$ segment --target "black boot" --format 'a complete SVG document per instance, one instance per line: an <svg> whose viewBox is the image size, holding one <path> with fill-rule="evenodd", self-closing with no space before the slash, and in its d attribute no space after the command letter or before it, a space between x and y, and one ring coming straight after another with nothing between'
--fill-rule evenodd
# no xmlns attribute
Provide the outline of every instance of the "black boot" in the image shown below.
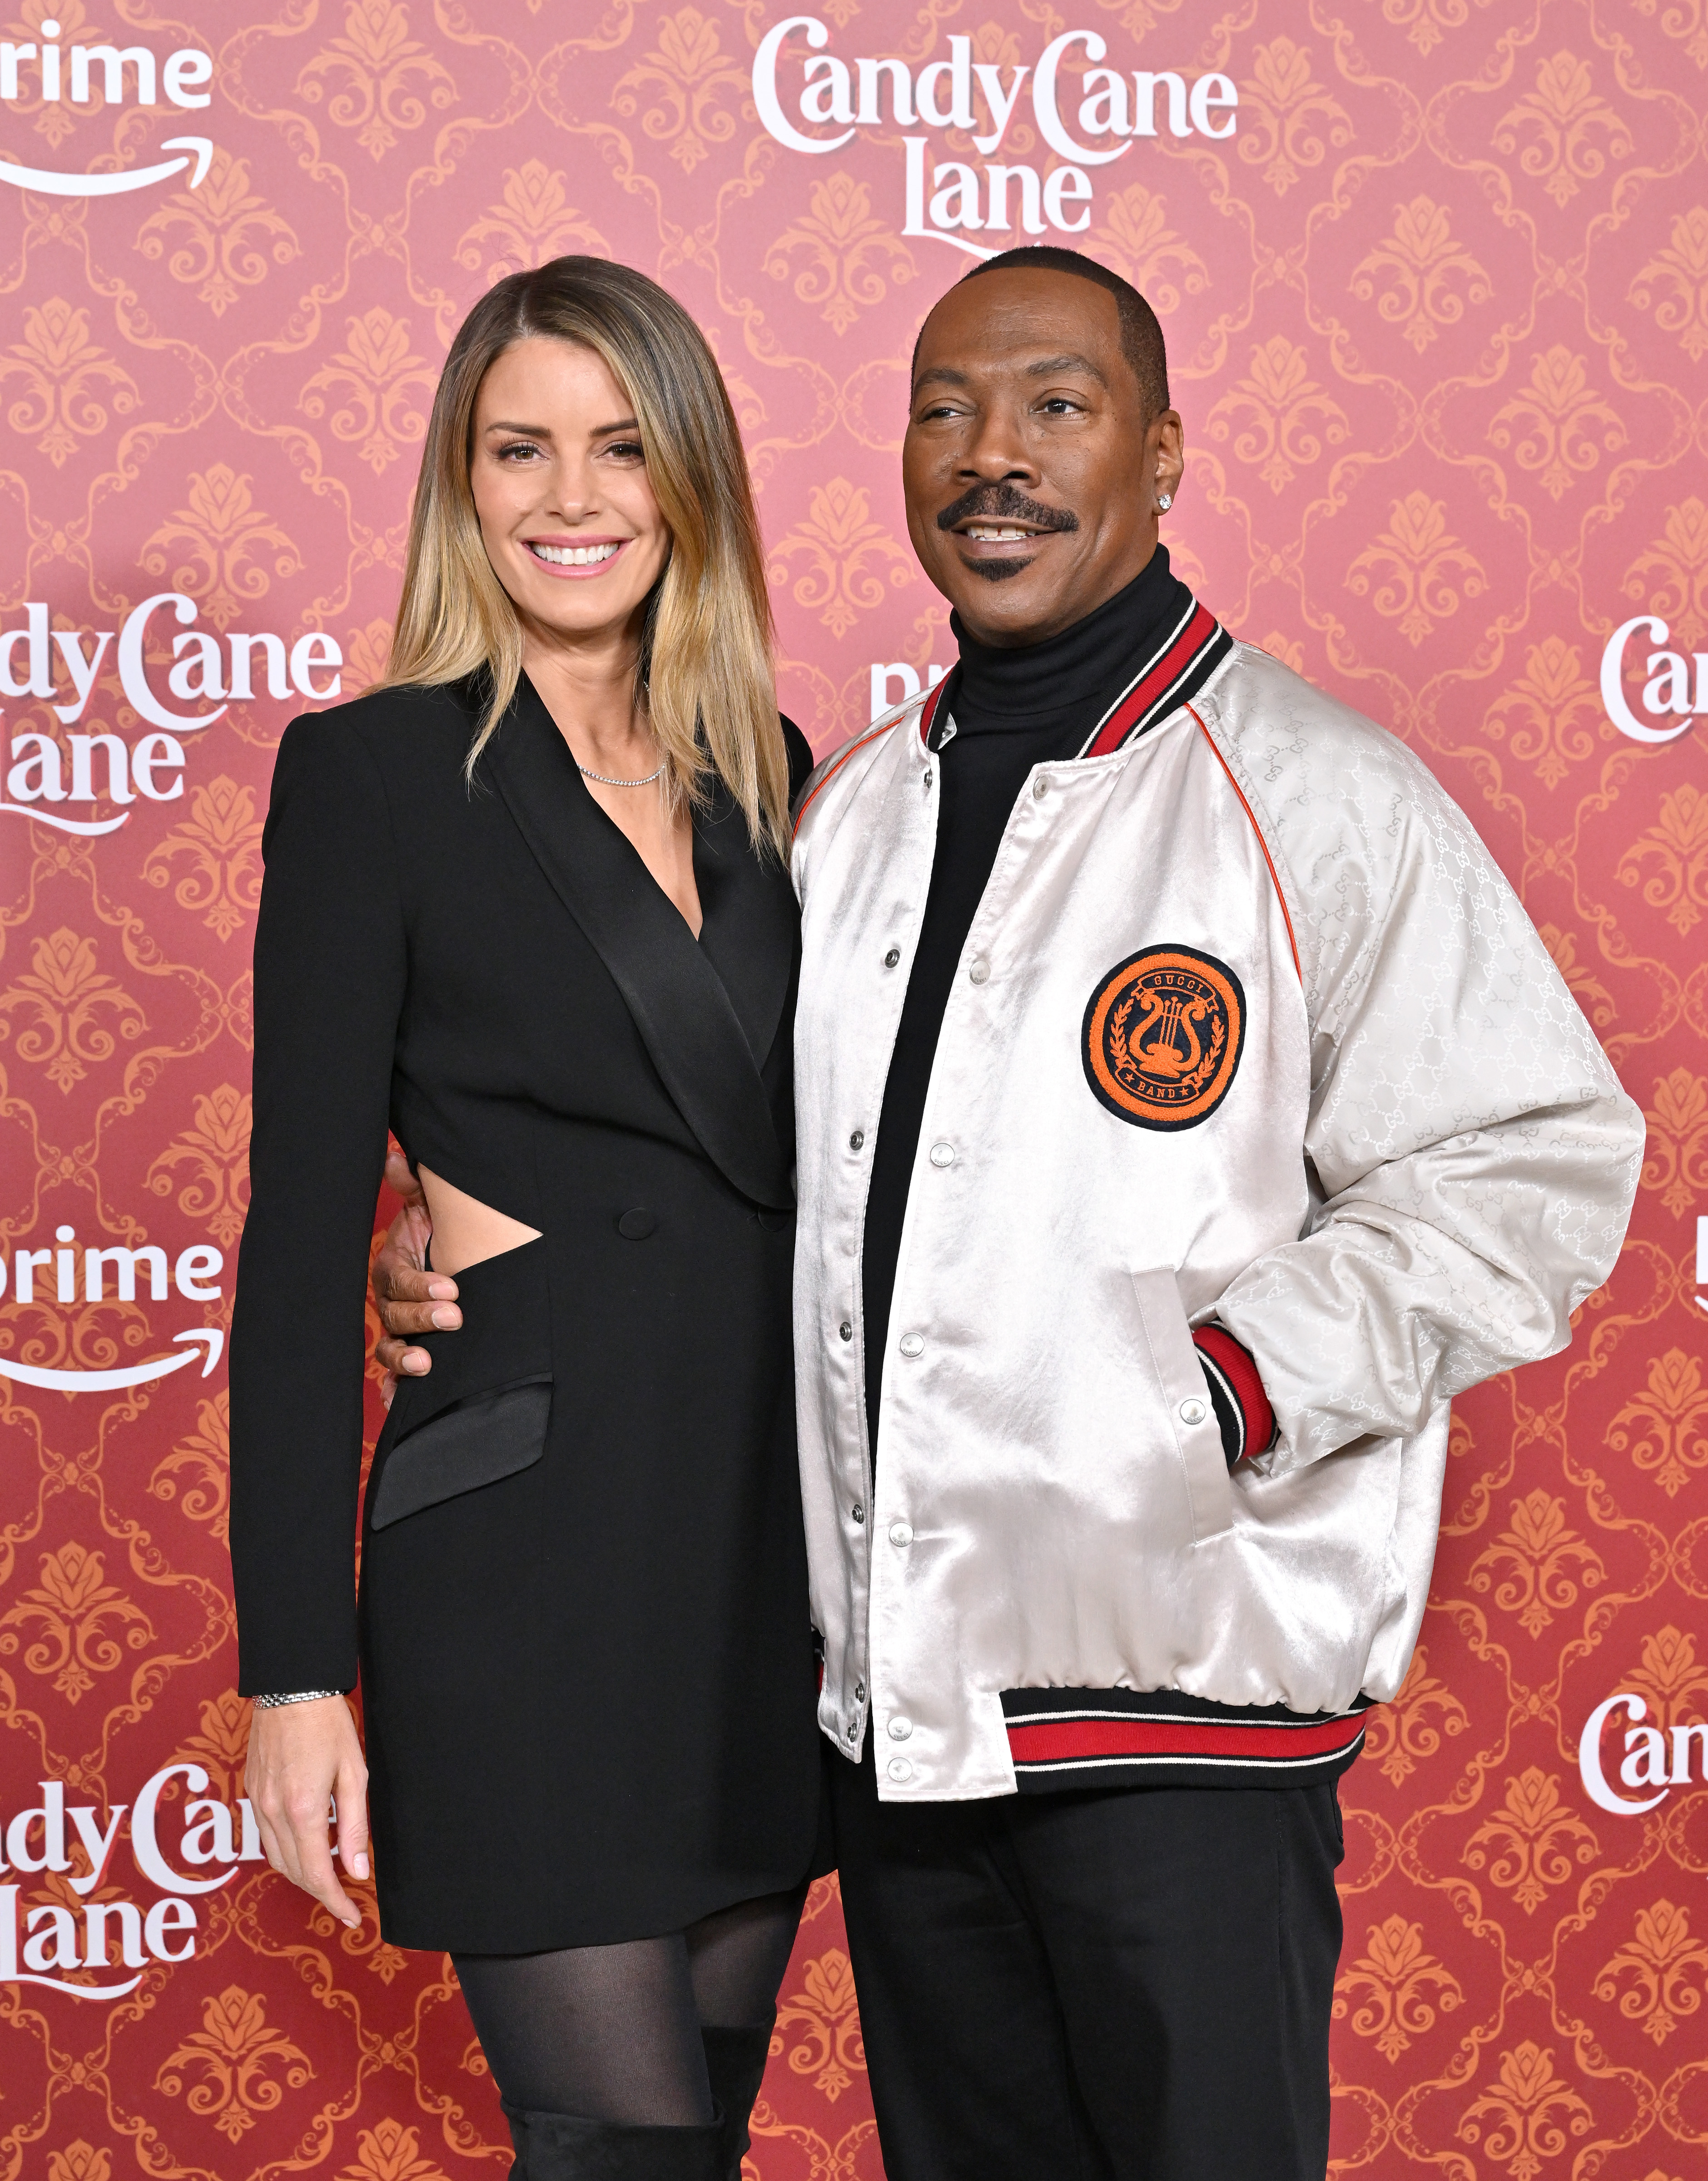
<svg viewBox="0 0 1708 2181"><path fill-rule="evenodd" d="M504 2106L517 2155L511 2181L725 2181L723 2153L725 2123L721 2112L709 2124L683 2126L620 2123L547 2112L520 2111Z"/></svg>
<svg viewBox="0 0 1708 2181"><path fill-rule="evenodd" d="M713 2099L724 2114L719 2181L739 2181L742 2155L749 2146L748 2118L762 2084L775 2018L762 2025L738 2028L703 2028L702 2034Z"/></svg>

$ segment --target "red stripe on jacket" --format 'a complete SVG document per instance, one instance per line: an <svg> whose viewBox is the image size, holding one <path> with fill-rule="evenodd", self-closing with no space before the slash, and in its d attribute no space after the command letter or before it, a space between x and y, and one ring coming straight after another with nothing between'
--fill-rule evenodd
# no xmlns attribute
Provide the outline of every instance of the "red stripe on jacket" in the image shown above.
<svg viewBox="0 0 1708 2181"><path fill-rule="evenodd" d="M1364 1730L1362 1714L1310 1725L1281 1727L1168 1719L1065 1717L1036 1723L1010 1723L1008 1731L1011 1753L1017 1764L1142 1756L1237 1758L1251 1763L1328 1757L1347 1749Z"/></svg>
<svg viewBox="0 0 1708 2181"><path fill-rule="evenodd" d="M1218 627L1215 616L1198 603L1182 634L1123 700L1082 754L1092 758L1110 754L1120 748L1134 726L1185 671L1198 651L1207 643Z"/></svg>

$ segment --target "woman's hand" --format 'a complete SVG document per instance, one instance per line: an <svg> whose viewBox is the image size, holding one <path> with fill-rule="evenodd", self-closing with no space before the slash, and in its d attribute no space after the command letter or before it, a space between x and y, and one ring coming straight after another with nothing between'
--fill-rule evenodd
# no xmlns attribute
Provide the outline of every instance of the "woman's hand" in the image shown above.
<svg viewBox="0 0 1708 2181"><path fill-rule="evenodd" d="M385 1333L375 1345L374 1357L387 1375L381 1392L388 1408L398 1375L422 1375L432 1370L432 1358L425 1349L407 1345L407 1336L427 1331L455 1329L462 1324L455 1282L444 1275L427 1273L426 1260L433 1229L425 1199L405 1154L394 1146L388 1155L384 1179L403 1204L371 1269L371 1289Z"/></svg>
<svg viewBox="0 0 1708 2181"><path fill-rule="evenodd" d="M339 1857L347 1873L365 1881L370 1875L366 1792L367 1771L349 1705L340 1695L254 1709L251 1726L245 1786L271 1867L315 1897L348 1927L360 1926L361 1910L344 1891L333 1869L328 1836L328 1809L336 1807Z"/></svg>

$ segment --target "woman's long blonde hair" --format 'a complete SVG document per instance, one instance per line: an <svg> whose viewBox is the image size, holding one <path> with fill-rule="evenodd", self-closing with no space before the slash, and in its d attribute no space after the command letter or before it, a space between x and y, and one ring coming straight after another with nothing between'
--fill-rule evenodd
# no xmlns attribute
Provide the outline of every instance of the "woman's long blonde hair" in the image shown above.
<svg viewBox="0 0 1708 2181"><path fill-rule="evenodd" d="M523 638L518 611L492 568L482 538L469 476L477 390L492 363L516 341L537 336L578 343L600 356L632 403L652 484L672 541L669 561L647 604L637 682L674 799L703 805L709 774L715 773L745 813L753 841L787 853L790 772L774 696L772 625L756 511L736 418L714 358L692 317L662 287L631 268L576 255L502 279L472 310L455 339L438 385L425 442L394 641L383 686L438 686L482 675L484 710L468 759L470 771L511 703L523 668Z"/></svg>

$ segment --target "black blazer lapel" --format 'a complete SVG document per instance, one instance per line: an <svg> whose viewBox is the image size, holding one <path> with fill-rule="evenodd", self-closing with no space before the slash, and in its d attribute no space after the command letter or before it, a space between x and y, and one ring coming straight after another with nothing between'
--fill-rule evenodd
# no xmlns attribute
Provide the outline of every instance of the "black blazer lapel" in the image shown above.
<svg viewBox="0 0 1708 2181"><path fill-rule="evenodd" d="M616 982L657 1069L677 1107L714 1163L744 1195L772 1209L793 1207L790 1171L771 1118L749 1036L714 967L625 837L588 794L570 752L526 677L482 760L542 870ZM749 1007L757 1030L761 1009Z"/></svg>
<svg viewBox="0 0 1708 2181"><path fill-rule="evenodd" d="M699 947L717 971L747 1040L756 1068L763 1070L778 1033L791 985L799 946L799 915L787 870L774 857L762 862L752 851L746 819L720 781L714 787L709 809L695 818L694 862L703 919Z"/></svg>

